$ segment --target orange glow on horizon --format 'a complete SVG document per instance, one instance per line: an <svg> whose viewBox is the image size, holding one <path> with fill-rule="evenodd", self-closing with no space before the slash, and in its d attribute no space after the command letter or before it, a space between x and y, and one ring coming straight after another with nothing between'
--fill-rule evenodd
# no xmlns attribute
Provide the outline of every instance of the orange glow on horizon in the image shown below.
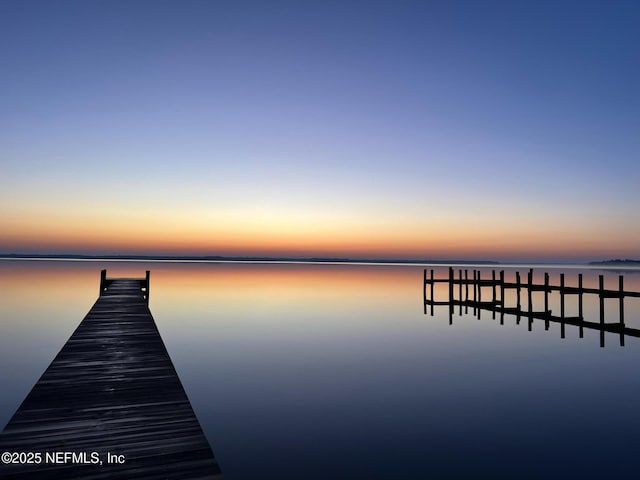
<svg viewBox="0 0 640 480"><path fill-rule="evenodd" d="M487 218L476 219L471 217L464 222L444 219L412 221L406 219L346 216L342 215L314 217L275 215L241 217L226 214L193 216L166 215L162 212L137 211L132 210L120 215L111 210L92 216L82 211L66 212L64 218L53 214L37 215L28 212L5 219L0 237L0 251L7 253L52 253L194 255L301 257L456 259L490 259L577 256L590 257L633 256L638 247L632 235L609 229L607 236L598 235L598 226L563 226L561 231L555 225L543 224L523 218L509 223Z"/></svg>

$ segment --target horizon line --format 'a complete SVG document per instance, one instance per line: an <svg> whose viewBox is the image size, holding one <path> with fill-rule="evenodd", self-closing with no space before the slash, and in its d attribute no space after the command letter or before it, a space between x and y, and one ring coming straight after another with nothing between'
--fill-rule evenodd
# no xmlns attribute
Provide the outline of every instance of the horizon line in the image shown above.
<svg viewBox="0 0 640 480"><path fill-rule="evenodd" d="M640 267L640 260L629 259L585 260L532 260L522 259L505 261L469 259L436 259L414 258L363 258L308 256L309 257L254 255L156 255L134 254L105 254L101 255L76 253L63 254L51 253L0 253L0 260L31 260L78 261L152 262L181 263L300 263L329 265L334 264L393 265L480 265L484 266L499 265L564 265L630 267L636 266Z"/></svg>
<svg viewBox="0 0 640 480"><path fill-rule="evenodd" d="M0 260L34 260L83 261L147 261L185 263L279 263L340 264L417 265L514 265L519 264L532 265L536 264L553 265L605 265L618 266L632 264L640 265L640 260L622 259L614 259L594 261L530 261L513 261L446 259L418 259L378 258L318 257L264 256L251 255L243 256L201 255L153 255L131 254L107 254L103 255L89 254L51 254L35 253L31 254L11 253L0 253Z"/></svg>
<svg viewBox="0 0 640 480"><path fill-rule="evenodd" d="M272 262L305 263L351 263L410 264L464 264L497 265L502 263L494 260L430 259L368 258L331 257L311 256L276 256L242 255L225 256L221 255L173 255L115 254L49 254L35 253L31 254L9 253L0 253L0 259L5 260L15 259L70 260L100 260L133 261L197 262Z"/></svg>

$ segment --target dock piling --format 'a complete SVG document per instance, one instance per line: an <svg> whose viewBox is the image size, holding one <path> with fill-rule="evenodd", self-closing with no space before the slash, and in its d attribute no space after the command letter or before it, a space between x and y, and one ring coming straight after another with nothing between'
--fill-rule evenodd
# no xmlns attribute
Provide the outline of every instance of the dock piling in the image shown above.
<svg viewBox="0 0 640 480"><path fill-rule="evenodd" d="M495 270L496 269L492 270L492 301L495 306L497 300L496 291L496 274ZM495 319L496 312L493 309L492 315L492 319Z"/></svg>
<svg viewBox="0 0 640 480"><path fill-rule="evenodd" d="M106 288L106 269L102 269L100 275L100 294L101 296Z"/></svg>
<svg viewBox="0 0 640 480"><path fill-rule="evenodd" d="M431 282L430 285L430 297L433 302L434 298L434 271L432 268L430 271ZM432 302L431 306L431 310L430 312L432 317L434 314L434 305Z"/></svg>
<svg viewBox="0 0 640 480"><path fill-rule="evenodd" d="M580 320L582 321L584 320L583 311L583 277L581 273L578 276L578 315ZM579 334L580 338L583 338L584 334L582 323L579 328Z"/></svg>
<svg viewBox="0 0 640 480"><path fill-rule="evenodd" d="M620 346L624 346L624 279L622 275L619 275L619 290L620 294L619 301L619 314L620 336Z"/></svg>
<svg viewBox="0 0 640 480"><path fill-rule="evenodd" d="M532 293L533 271L529 269L528 276L527 292L528 294L528 310L530 313L533 311L532 304Z"/></svg>
<svg viewBox="0 0 640 480"><path fill-rule="evenodd" d="M505 289L504 274L504 270L501 270L500 273L500 324L503 325L504 323L504 309L505 305L504 294Z"/></svg>
<svg viewBox="0 0 640 480"><path fill-rule="evenodd" d="M545 312L549 312L548 298L549 296L549 275L546 271L544 274L544 310ZM549 320L545 318L545 330L549 330Z"/></svg>
<svg viewBox="0 0 640 480"><path fill-rule="evenodd" d="M449 323L451 324L453 323L454 295L454 271L453 267L449 267L449 299L450 303L449 308Z"/></svg>
<svg viewBox="0 0 640 480"><path fill-rule="evenodd" d="M145 295L146 303L149 304L150 292L150 271L146 269L145 282Z"/></svg>
<svg viewBox="0 0 640 480"><path fill-rule="evenodd" d="M565 317L565 277L564 273L560 273L560 291L561 313L561 317Z"/></svg>
<svg viewBox="0 0 640 480"><path fill-rule="evenodd" d="M428 313L427 312L427 297L426 293L427 281L427 271L425 267L424 271L423 288L423 296L424 310L424 314Z"/></svg>

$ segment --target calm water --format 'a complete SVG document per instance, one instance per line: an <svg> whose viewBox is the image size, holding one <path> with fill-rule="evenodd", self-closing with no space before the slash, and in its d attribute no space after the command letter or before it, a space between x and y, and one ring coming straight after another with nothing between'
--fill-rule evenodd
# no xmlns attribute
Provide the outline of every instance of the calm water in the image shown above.
<svg viewBox="0 0 640 480"><path fill-rule="evenodd" d="M422 267L302 265L274 265L0 261L0 426L4 425L94 302L98 293L99 269L108 267L110 276L141 276L151 268L151 310L192 404L228 480L269 479L574 478L637 478L635 455L640 441L640 339L628 337L622 349L615 334L606 334L606 348L599 348L599 332L587 331L581 340L576 327L567 326L564 340L556 323L546 332L542 321L535 319L532 332L508 314L502 326L485 311L481 320L457 312L450 326L447 307L436 307L434 316L422 314ZM640 329L640 299L625 300L626 325ZM536 281L548 270L553 284L562 270L567 274L567 285L575 285L576 269L536 268ZM625 275L625 289L640 291L640 276L636 270ZM585 299L586 319L598 321L597 299ZM583 270L585 286L597 286L598 270ZM607 300L608 321L618 319L617 300ZM606 286L617 287L617 272L605 273ZM575 297L567 297L567 315L577 314ZM556 293L549 303L555 314L560 309ZM507 279L513 278L514 269L505 268ZM446 286L436 292L446 300ZM535 293L534 302L541 306L541 294ZM445 276L446 268L436 268L437 275Z"/></svg>

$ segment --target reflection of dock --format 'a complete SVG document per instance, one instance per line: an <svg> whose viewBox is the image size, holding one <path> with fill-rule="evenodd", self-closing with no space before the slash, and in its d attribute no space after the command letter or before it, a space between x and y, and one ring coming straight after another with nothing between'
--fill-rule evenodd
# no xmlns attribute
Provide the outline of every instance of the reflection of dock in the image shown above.
<svg viewBox="0 0 640 480"><path fill-rule="evenodd" d="M8 466L4 454L0 470L1 478L50 479L131 479L135 478L156 479L221 478L220 470L178 377L148 307L149 274L143 279L108 279L102 270L99 298L31 391L0 435L0 452L32 453L36 455L17 457Z"/></svg>
<svg viewBox="0 0 640 480"><path fill-rule="evenodd" d="M473 314L481 318L481 310L491 311L495 320L496 313L500 313L500 323L504 323L504 314L516 315L518 325L522 317L527 317L530 331L534 319L544 320L547 331L550 322L561 323L561 337L565 338L565 325L573 325L579 327L579 334L582 339L584 328L600 331L600 345L604 347L604 332L618 333L620 337L620 345L624 346L624 336L640 337L640 330L626 327L624 321L624 297L640 297L640 292L624 291L624 277L619 275L618 290L604 289L604 276L599 274L599 288L584 288L582 274L578 274L577 285L573 287L565 285L565 275L560 273L560 285L549 284L549 274L544 272L544 283L536 285L533 281L533 269L529 270L526 283L521 281L520 272L515 272L515 282L505 282L504 271L500 271L498 277L494 269L490 279L481 278L480 270L473 270L471 277L468 270L459 270L457 278L454 269L450 266L448 278L434 279L434 271L430 270L430 276L424 269L423 297L425 315L429 305L432 316L435 304L449 306L449 322L453 324L453 313L457 305L461 316L463 306L467 314L469 308L473 308ZM599 299L599 322L585 321L583 314L583 295L597 295ZM619 300L619 317L617 322L605 322L605 302L606 298ZM578 296L578 316L569 316L565 315L565 298L568 295ZM448 299L444 301L436 301L434 295L434 286L438 283L448 283ZM552 291L560 294L560 315L553 315L549 307L549 295ZM534 311L532 293L541 291L544 295L544 308L540 311ZM505 306L505 290L516 290L516 306ZM483 300L483 288L491 288L490 300ZM527 296L527 310L522 310L521 299L523 295Z"/></svg>

